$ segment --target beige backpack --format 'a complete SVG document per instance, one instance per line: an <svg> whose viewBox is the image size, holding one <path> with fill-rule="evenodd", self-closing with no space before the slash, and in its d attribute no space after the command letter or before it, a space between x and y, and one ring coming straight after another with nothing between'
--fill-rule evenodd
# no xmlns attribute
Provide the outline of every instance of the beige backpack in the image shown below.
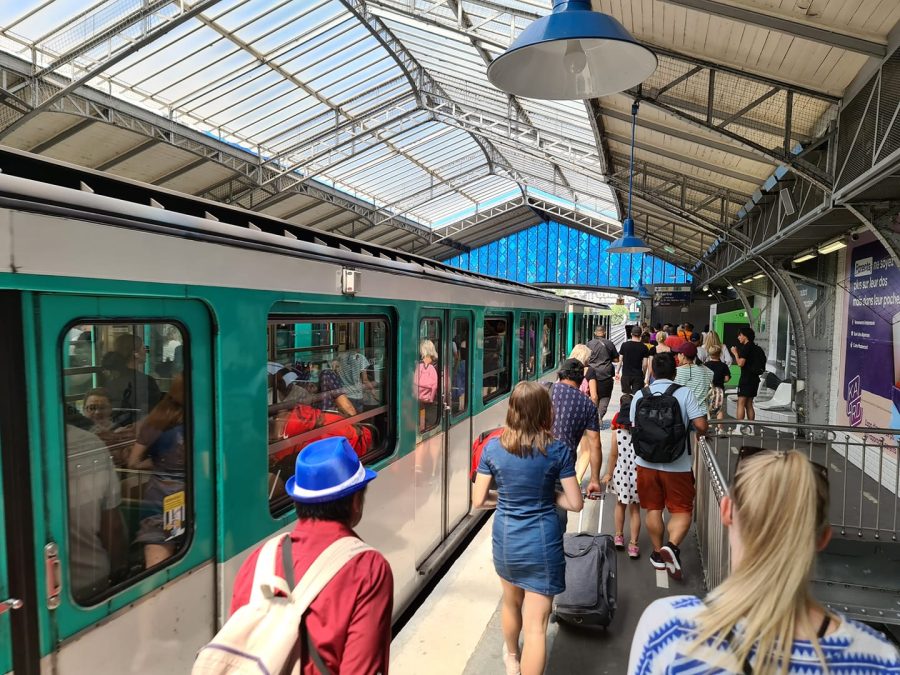
<svg viewBox="0 0 900 675"><path fill-rule="evenodd" d="M273 675L279 673L298 674L300 670L298 645L303 614L319 593L348 561L360 553L373 549L355 537L344 537L334 542L319 555L292 591L290 582L277 575L275 563L277 553L281 550L284 556L286 575L289 580L293 577L289 534L283 534L268 540L261 549L255 566L250 601L234 613L211 641L199 651L191 675ZM316 652L313 657L321 671L321 659Z"/></svg>

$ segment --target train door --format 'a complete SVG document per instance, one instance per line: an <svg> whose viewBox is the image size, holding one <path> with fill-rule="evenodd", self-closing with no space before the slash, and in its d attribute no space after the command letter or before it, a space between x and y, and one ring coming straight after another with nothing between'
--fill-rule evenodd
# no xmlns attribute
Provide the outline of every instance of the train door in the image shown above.
<svg viewBox="0 0 900 675"><path fill-rule="evenodd" d="M25 297L30 439L35 515L34 539L37 597L31 606L37 614L41 653L57 673L186 672L197 649L212 636L215 625L213 425L211 328L204 305L186 300L120 298L43 294Z"/></svg>
<svg viewBox="0 0 900 675"><path fill-rule="evenodd" d="M0 499L0 673L7 673L11 671L13 666L12 662L11 611L20 610L23 604L22 599L11 597L8 577L4 502ZM0 485L2 485L3 468L2 463L3 452L0 452ZM8 494L4 489L4 495Z"/></svg>
<svg viewBox="0 0 900 675"><path fill-rule="evenodd" d="M470 408L471 370L468 357L471 340L472 321L469 313L428 308L422 315L419 328L419 355L414 380L418 404L417 437L415 468L416 478L416 543L417 566L421 565L468 511L469 495L468 466L470 455L471 431Z"/></svg>
<svg viewBox="0 0 900 675"><path fill-rule="evenodd" d="M471 497L470 493L471 483L469 476L471 456L471 381L470 348L472 341L472 312L452 311L449 318L449 333L445 342L445 388L449 409L446 413L447 436L444 535L448 534L469 512Z"/></svg>

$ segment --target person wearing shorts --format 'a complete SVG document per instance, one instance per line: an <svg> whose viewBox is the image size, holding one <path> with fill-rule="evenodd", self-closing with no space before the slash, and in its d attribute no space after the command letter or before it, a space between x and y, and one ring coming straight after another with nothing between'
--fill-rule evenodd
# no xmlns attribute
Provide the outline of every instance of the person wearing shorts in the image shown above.
<svg viewBox="0 0 900 675"><path fill-rule="evenodd" d="M671 463L652 463L636 455L637 473L637 490L641 507L645 512L645 524L653 546L650 560L653 567L660 570L665 569L674 579L681 579L683 575L680 558L680 544L687 534L691 522L695 493L689 437L685 451ZM694 429L698 435L705 435L708 428L706 415L689 387L680 386L672 393L679 405L685 427ZM662 394L673 382L676 372L675 359L670 351L652 357L651 365L654 381L649 387L651 394ZM642 389L636 393L631 403L630 418L634 424L638 423L637 410L644 393ZM664 523L663 509L670 513L668 524Z"/></svg>

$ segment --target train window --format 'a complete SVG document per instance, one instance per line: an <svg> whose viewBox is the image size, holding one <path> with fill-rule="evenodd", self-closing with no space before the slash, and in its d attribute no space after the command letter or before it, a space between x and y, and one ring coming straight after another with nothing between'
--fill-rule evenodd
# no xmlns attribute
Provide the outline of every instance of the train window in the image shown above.
<svg viewBox="0 0 900 675"><path fill-rule="evenodd" d="M423 318L420 323L419 346L419 358L415 365L414 384L418 405L418 432L424 433L441 425L443 407L442 403L443 393L442 378L444 367L439 362L439 356L442 352L442 321L436 318Z"/></svg>
<svg viewBox="0 0 900 675"><path fill-rule="evenodd" d="M292 504L284 489L285 481L293 474L297 455L309 443L326 437L343 436L367 465L387 453L391 436L390 407L389 323L383 318L339 317L296 319L270 319L268 327L268 490L270 510L273 515L285 512Z"/></svg>
<svg viewBox="0 0 900 675"><path fill-rule="evenodd" d="M531 378L535 372L535 352L537 321L534 314L529 313L521 315L519 326L519 381Z"/></svg>
<svg viewBox="0 0 900 675"><path fill-rule="evenodd" d="M482 401L486 403L510 391L511 380L510 376L511 364L510 321L508 317L486 316L484 322L483 378L482 391Z"/></svg>
<svg viewBox="0 0 900 675"><path fill-rule="evenodd" d="M451 384L451 414L455 416L466 412L468 399L469 363L468 341L469 333L469 320L464 318L455 318L453 322L453 337L451 371L452 375Z"/></svg>
<svg viewBox="0 0 900 675"><path fill-rule="evenodd" d="M555 329L556 319L555 315L548 314L544 315L541 344L542 371L546 372L555 366L555 342L557 338Z"/></svg>
<svg viewBox="0 0 900 675"><path fill-rule="evenodd" d="M584 337L584 321L585 319L582 315L580 318L577 314L573 314L573 345L581 344L585 342Z"/></svg>
<svg viewBox="0 0 900 675"><path fill-rule="evenodd" d="M90 606L151 568L171 563L186 546L192 519L190 484L190 390L183 367L188 357L185 331L179 325L160 322L81 323L67 330L62 344L64 410L68 497L68 575L72 594L77 604Z"/></svg>

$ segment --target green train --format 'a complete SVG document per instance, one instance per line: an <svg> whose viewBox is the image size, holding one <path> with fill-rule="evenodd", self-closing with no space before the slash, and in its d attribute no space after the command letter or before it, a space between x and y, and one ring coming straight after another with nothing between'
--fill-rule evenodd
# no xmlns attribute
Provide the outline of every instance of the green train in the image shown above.
<svg viewBox="0 0 900 675"><path fill-rule="evenodd" d="M470 511L471 441L481 430L502 424L509 392L518 380L549 378L575 340L589 337L585 306L538 289L456 270L440 263L4 148L0 153L0 389L0 473L0 673L67 673L184 672L227 615L233 578L245 556L265 538L292 525L293 514L282 488L298 451L317 437L343 434L379 477L370 487L360 535L387 555L396 578L395 618L407 607L480 517ZM423 387L415 373L427 365L437 370L437 386Z"/></svg>

